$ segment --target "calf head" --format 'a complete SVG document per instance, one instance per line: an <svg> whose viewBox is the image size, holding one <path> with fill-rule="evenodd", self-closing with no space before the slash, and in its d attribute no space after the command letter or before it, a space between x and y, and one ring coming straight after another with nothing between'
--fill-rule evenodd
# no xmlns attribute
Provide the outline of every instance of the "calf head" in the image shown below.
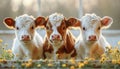
<svg viewBox="0 0 120 69"><path fill-rule="evenodd" d="M93 43L97 41L98 39L99 41L99 37L103 34L101 34L101 29L107 28L110 27L113 21L111 17L107 16L106 16L102 18L99 18L101 17L94 15L96 14L87 14L80 19L81 23L81 28L83 40L88 43Z"/></svg>
<svg viewBox="0 0 120 69"><path fill-rule="evenodd" d="M69 18L67 21L65 18L62 14L54 13L55 14L51 14L46 20L44 24L40 24L44 26L46 30L47 38L51 45L52 44L54 46L58 47L62 45L66 42L65 39L66 41L67 28L71 26L74 27L72 26L76 27L74 26L80 26L80 22L79 24L80 20L79 22L78 20L74 18ZM38 16L37 20L38 18L37 22L39 22L39 18L40 19Z"/></svg>
<svg viewBox="0 0 120 69"><path fill-rule="evenodd" d="M35 19L31 16L27 16L29 15L25 14L23 15L22 15L18 17L17 16L15 20L11 18L6 18L4 19L4 23L8 28L15 29L15 33L18 40L26 42L24 41L31 41L33 38L35 33L35 29L39 24L35 22ZM44 22L42 20L38 22Z"/></svg>

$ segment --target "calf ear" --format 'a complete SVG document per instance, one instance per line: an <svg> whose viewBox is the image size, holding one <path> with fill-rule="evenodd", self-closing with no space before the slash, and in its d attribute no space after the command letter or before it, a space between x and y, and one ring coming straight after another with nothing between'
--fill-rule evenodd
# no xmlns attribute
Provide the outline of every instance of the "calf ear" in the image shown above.
<svg viewBox="0 0 120 69"><path fill-rule="evenodd" d="M113 22L113 19L111 17L107 16L103 17L101 20L101 24L103 28L107 28L110 27Z"/></svg>
<svg viewBox="0 0 120 69"><path fill-rule="evenodd" d="M11 29L15 28L15 20L11 18L5 18L4 20L4 24L9 28Z"/></svg>
<svg viewBox="0 0 120 69"><path fill-rule="evenodd" d="M43 17L38 17L35 19L35 23L36 27L39 26L44 26L45 24L45 18Z"/></svg>
<svg viewBox="0 0 120 69"><path fill-rule="evenodd" d="M81 23L80 20L79 20L76 18L69 18L67 21L67 26L70 27L68 26L75 27L80 27Z"/></svg>

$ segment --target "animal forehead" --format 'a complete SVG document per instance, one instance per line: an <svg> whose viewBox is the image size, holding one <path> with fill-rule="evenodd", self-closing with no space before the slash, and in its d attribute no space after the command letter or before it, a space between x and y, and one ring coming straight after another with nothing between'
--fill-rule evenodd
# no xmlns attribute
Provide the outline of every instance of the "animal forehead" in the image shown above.
<svg viewBox="0 0 120 69"><path fill-rule="evenodd" d="M88 26L86 25L91 26L99 24L100 20L100 17L95 15L96 14L90 14L92 15L88 14L90 15L86 15L81 18L82 22L82 25L84 25Z"/></svg>
<svg viewBox="0 0 120 69"><path fill-rule="evenodd" d="M20 25L25 26L34 24L34 18L31 16L25 15L21 15L23 16L16 17L15 22L16 20L16 25Z"/></svg>
<svg viewBox="0 0 120 69"><path fill-rule="evenodd" d="M55 14L51 14L49 17L49 20L52 26L60 26L63 20L64 20L64 16L62 14L54 13Z"/></svg>

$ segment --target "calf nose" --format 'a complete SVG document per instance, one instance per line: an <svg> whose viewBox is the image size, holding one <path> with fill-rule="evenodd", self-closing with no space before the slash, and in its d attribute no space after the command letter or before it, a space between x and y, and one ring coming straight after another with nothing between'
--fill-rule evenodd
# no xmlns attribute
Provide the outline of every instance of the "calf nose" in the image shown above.
<svg viewBox="0 0 120 69"><path fill-rule="evenodd" d="M29 35L23 35L22 38L22 40L26 40L24 41L30 40L30 39Z"/></svg>
<svg viewBox="0 0 120 69"><path fill-rule="evenodd" d="M96 40L96 36L95 35L91 35L90 37L89 35L89 40L94 41Z"/></svg>
<svg viewBox="0 0 120 69"><path fill-rule="evenodd" d="M52 39L55 40L59 40L60 39L60 35L56 34L54 34L53 36L52 34Z"/></svg>

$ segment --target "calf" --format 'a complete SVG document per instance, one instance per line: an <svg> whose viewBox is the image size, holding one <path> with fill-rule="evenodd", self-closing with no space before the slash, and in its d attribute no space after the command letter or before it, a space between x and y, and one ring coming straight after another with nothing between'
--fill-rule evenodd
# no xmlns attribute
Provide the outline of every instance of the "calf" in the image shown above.
<svg viewBox="0 0 120 69"><path fill-rule="evenodd" d="M77 42L75 47L77 51L78 57L77 55L78 59L84 59L85 57L89 57L97 59L100 58L101 55L105 52L105 48L106 46L110 46L109 44L105 39L102 34L102 29L104 29L110 27L113 21L111 17L107 16L106 16L102 18L101 18L98 16L94 14L87 14L80 19L81 23L80 25L82 26L80 26L81 30L81 34L79 38L79 41Z"/></svg>
<svg viewBox="0 0 120 69"><path fill-rule="evenodd" d="M38 26L39 24L35 22L35 19L31 16L27 16L29 15L26 14L22 15L18 17L17 16L15 20L11 18L5 18L4 20L4 24L8 27L15 30L15 36L17 37L15 37L12 49L12 51L14 55L14 59L16 60L20 59L21 60L36 59L38 59L42 58L43 48L42 50L43 42L43 41L41 37L35 30ZM40 20L39 22L41 23L45 21Z"/></svg>
<svg viewBox="0 0 120 69"><path fill-rule="evenodd" d="M40 24L44 26L46 30L46 34L44 43L43 48L43 52L44 58L51 59L64 59L72 57L75 57L76 55L76 51L74 47L75 41L75 40L71 33L68 29L68 27L75 27L80 25L78 24L80 24L78 20L74 18L69 18L67 21L63 15L56 13L52 14L46 19L46 20L44 24ZM36 22L40 22L38 21L41 20L41 19L42 18L38 17Z"/></svg>

